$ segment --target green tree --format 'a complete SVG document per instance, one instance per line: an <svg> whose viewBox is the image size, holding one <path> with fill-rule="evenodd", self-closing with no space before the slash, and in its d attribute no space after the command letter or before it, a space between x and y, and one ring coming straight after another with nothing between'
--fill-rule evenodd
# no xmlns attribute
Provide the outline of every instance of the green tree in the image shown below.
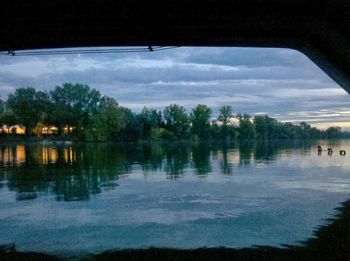
<svg viewBox="0 0 350 261"><path fill-rule="evenodd" d="M91 117L88 127L86 132L87 140L100 141L115 140L121 129L125 126L123 120L123 116L117 102L113 98L104 96L101 100L98 106Z"/></svg>
<svg viewBox="0 0 350 261"><path fill-rule="evenodd" d="M9 128L14 125L18 123L18 119L17 118L13 113L9 112L7 113L3 113L0 117L0 127L3 129L5 124L7 128L7 133L9 133Z"/></svg>
<svg viewBox="0 0 350 261"><path fill-rule="evenodd" d="M239 120L239 138L242 139L254 139L255 137L256 132L255 131L255 127L253 123L249 114L244 113L242 116L242 114L238 114L237 116Z"/></svg>
<svg viewBox="0 0 350 261"><path fill-rule="evenodd" d="M147 139L151 137L152 128L153 129L159 128L163 126L163 124L161 112L156 110L157 109L152 109L145 107L144 107L141 112L139 116L142 132L142 137Z"/></svg>
<svg viewBox="0 0 350 261"><path fill-rule="evenodd" d="M341 128L339 127L329 127L326 131L327 137L331 139L340 138L341 136Z"/></svg>
<svg viewBox="0 0 350 261"><path fill-rule="evenodd" d="M176 104L172 104L164 108L163 115L166 129L174 133L175 136L179 138L183 138L188 136L188 131L190 126L189 123L189 118L184 107Z"/></svg>
<svg viewBox="0 0 350 261"><path fill-rule="evenodd" d="M276 139L281 138L280 135L281 125L277 120L266 115L262 116L258 116L254 117L254 122L256 133L256 137L259 139Z"/></svg>
<svg viewBox="0 0 350 261"><path fill-rule="evenodd" d="M300 125L299 132L300 138L306 139L310 138L310 134L311 126L305 122L301 122Z"/></svg>
<svg viewBox="0 0 350 261"><path fill-rule="evenodd" d="M222 121L223 121L223 126L227 126L228 120L230 118L234 115L232 113L233 111L232 106L228 105L227 105L220 107L219 111L219 115L218 119Z"/></svg>
<svg viewBox="0 0 350 261"><path fill-rule="evenodd" d="M2 117L3 119L4 107L4 103L2 99L0 97L0 133L3 133L3 125L4 125L3 121Z"/></svg>
<svg viewBox="0 0 350 261"><path fill-rule="evenodd" d="M36 125L43 117L48 108L49 100L47 93L41 91L37 91L31 87L25 88L20 88L16 90L14 94L10 94L7 102L9 107L16 116L20 124L24 125L26 129L26 134L31 134L32 130Z"/></svg>
<svg viewBox="0 0 350 261"><path fill-rule="evenodd" d="M120 131L119 140L124 141L137 141L141 136L142 132L141 128L140 117L139 117L132 112L129 108L123 107L119 107L120 110L123 118L124 126Z"/></svg>
<svg viewBox="0 0 350 261"><path fill-rule="evenodd" d="M89 122L89 118L92 114L97 108L100 101L101 94L97 90L93 89L86 85L78 84L65 83L61 86L57 86L54 90L50 92L51 102L52 100L52 106L48 116L48 120L51 124L56 125L59 129L59 133L62 133L63 127L68 125L68 132L70 129L70 127L75 127L76 132L80 132L83 128L87 126Z"/></svg>
<svg viewBox="0 0 350 261"><path fill-rule="evenodd" d="M310 137L313 139L318 139L322 138L323 134L322 136L322 131L314 127L310 128ZM341 130L339 133L339 138L341 134Z"/></svg>
<svg viewBox="0 0 350 261"><path fill-rule="evenodd" d="M260 139L268 139L269 132L268 131L268 127L267 116L256 116L255 118L254 116L254 121L256 132L257 138Z"/></svg>
<svg viewBox="0 0 350 261"><path fill-rule="evenodd" d="M4 101L0 98L0 116L4 113L5 109L4 107L5 105Z"/></svg>
<svg viewBox="0 0 350 261"><path fill-rule="evenodd" d="M299 138L300 127L288 122L286 123L279 123L280 129L280 133L279 138L284 139L295 139Z"/></svg>
<svg viewBox="0 0 350 261"><path fill-rule="evenodd" d="M221 139L223 137L223 133L222 126L220 126L217 124L212 124L210 127L210 137L216 139Z"/></svg>
<svg viewBox="0 0 350 261"><path fill-rule="evenodd" d="M209 120L212 112L210 108L209 107L205 105L199 104L193 109L191 114L190 117L192 125L192 133L200 138L209 138L210 124Z"/></svg>
<svg viewBox="0 0 350 261"><path fill-rule="evenodd" d="M233 108L232 110L232 106L226 105L224 106L222 106L219 110L219 115L218 120L221 120L223 122L222 131L222 137L225 138L227 137L228 133L228 128L227 124L230 117L231 118L233 116L232 114Z"/></svg>

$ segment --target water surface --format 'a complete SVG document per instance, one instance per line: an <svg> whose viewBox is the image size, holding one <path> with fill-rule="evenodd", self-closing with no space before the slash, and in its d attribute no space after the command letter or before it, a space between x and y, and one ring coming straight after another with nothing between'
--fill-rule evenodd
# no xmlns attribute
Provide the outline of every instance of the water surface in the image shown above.
<svg viewBox="0 0 350 261"><path fill-rule="evenodd" d="M350 164L349 155L339 156L339 149L345 149L350 152L350 140L318 141L243 143L238 144L208 143L130 143L70 145L46 145L22 144L0 145L0 245L14 243L18 250L74 255L100 252L111 249L159 247L190 248L223 246L230 247L248 247L256 245L278 246L282 244L297 244L313 236L313 232L329 218L333 217L339 204L349 198L350 184ZM318 144L333 148L334 154L330 157L324 152L319 156L316 149Z"/></svg>

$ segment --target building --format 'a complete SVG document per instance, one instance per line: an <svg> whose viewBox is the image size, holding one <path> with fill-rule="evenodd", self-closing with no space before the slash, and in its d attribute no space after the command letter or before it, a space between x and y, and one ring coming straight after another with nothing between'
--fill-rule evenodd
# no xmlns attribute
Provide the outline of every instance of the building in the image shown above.
<svg viewBox="0 0 350 261"><path fill-rule="evenodd" d="M0 128L0 134L13 134L24 135L25 133L25 127L20 125L11 125L13 126L2 125Z"/></svg>

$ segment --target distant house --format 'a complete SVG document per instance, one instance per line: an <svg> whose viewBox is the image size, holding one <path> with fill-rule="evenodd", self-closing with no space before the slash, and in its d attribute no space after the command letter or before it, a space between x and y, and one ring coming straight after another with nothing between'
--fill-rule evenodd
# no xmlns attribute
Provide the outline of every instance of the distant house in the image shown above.
<svg viewBox="0 0 350 261"><path fill-rule="evenodd" d="M0 128L0 133L10 134L14 134L23 135L25 134L25 127L21 125L14 125L10 126L4 125Z"/></svg>
<svg viewBox="0 0 350 261"><path fill-rule="evenodd" d="M239 125L239 121L238 118L234 117L230 117L229 119L228 117L227 124L229 126L237 126ZM212 120L211 123L212 125L223 126L224 123L223 120L222 120L214 119L216 120Z"/></svg>
<svg viewBox="0 0 350 261"><path fill-rule="evenodd" d="M58 132L58 127L54 126L46 126L42 123L38 123L36 127L33 129L33 133L40 136L43 135L50 135L57 134ZM4 125L0 126L0 134L11 134L24 135L25 133L25 127L21 125L17 124L15 125L10 126ZM64 127L63 129L63 133L70 133L76 128L74 127L69 127L69 131L68 132L68 127Z"/></svg>
<svg viewBox="0 0 350 261"><path fill-rule="evenodd" d="M41 134L48 135L53 134L57 134L58 132L58 128L55 126L50 126L46 127L43 127L41 133Z"/></svg>

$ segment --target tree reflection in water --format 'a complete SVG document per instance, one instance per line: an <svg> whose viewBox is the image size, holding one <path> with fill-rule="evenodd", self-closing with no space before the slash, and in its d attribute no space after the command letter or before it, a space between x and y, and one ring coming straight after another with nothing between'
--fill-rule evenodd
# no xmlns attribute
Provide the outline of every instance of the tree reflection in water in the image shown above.
<svg viewBox="0 0 350 261"><path fill-rule="evenodd" d="M10 151L9 156L1 155L6 158L2 162L2 166L5 170L6 175L0 178L6 181L10 190L15 190L18 194L17 199L28 199L33 198L32 194L54 194L57 200L71 201L74 200L88 200L90 196L101 192L102 189L107 189L115 187L119 175L130 171L130 165L125 150L116 150L113 146L107 145L92 145L68 147L64 146L47 147L37 146L25 146L25 160L19 164L17 159L12 156L16 146L8 147Z"/></svg>
<svg viewBox="0 0 350 261"><path fill-rule="evenodd" d="M28 145L0 145L0 189L6 185L11 191L16 191L16 200L34 200L43 195L51 195L59 201L88 200L95 195L109 189L115 189L118 185L118 179L125 175L132 175L134 168L141 167L143 175L165 175L168 180L182 179L186 174L187 169L194 168L194 173L199 177L205 178L209 175L234 175L235 168L246 168L253 164L274 162L282 154L288 154L292 150L299 150L301 155L316 147L315 143L304 141L303 144L296 143L266 142L249 142L237 144L215 143L187 143L183 142L163 143L143 143L89 144L69 146L60 145L50 146ZM350 201L346 201L339 210L339 214L326 225L318 229L314 234L314 238L305 241L302 246L285 246L285 248L268 247L246 248L241 249L221 248L187 250L165 249L126 250L103 253L89 258L104 260L110 258L123 260L132 258L136 260L211 260L215 259L226 260L276 260L349 260L350 210ZM31 253L17 253L14 247L2 246L0 250L0 257L15 258L55 259L55 257ZM218 167L214 166L217 161Z"/></svg>
<svg viewBox="0 0 350 261"><path fill-rule="evenodd" d="M167 146L162 146L164 147L165 155L164 170L167 174L168 179L176 179L182 177L184 174L184 170L188 165L190 161L191 148L186 144L184 143L175 143L171 144L171 143Z"/></svg>
<svg viewBox="0 0 350 261"><path fill-rule="evenodd" d="M161 175L165 172L167 179L178 179L184 176L186 169L193 168L198 177L205 177L213 173L232 174L235 168L245 167L263 161L267 164L273 161L282 153L288 153L289 149L305 151L309 151L313 143L304 141L303 144L272 142L243 142L239 144L229 144L221 142L194 142L150 143L115 143L87 144L70 146L60 145L45 146L37 145L0 145L0 152L0 174L1 184L7 183L9 189L17 192L17 200L34 199L42 194L55 196L57 200L71 201L76 200L86 200L104 190L112 189L118 186L117 180L122 176L132 174L133 168L140 166L144 175ZM219 161L219 167L213 170L213 161Z"/></svg>

